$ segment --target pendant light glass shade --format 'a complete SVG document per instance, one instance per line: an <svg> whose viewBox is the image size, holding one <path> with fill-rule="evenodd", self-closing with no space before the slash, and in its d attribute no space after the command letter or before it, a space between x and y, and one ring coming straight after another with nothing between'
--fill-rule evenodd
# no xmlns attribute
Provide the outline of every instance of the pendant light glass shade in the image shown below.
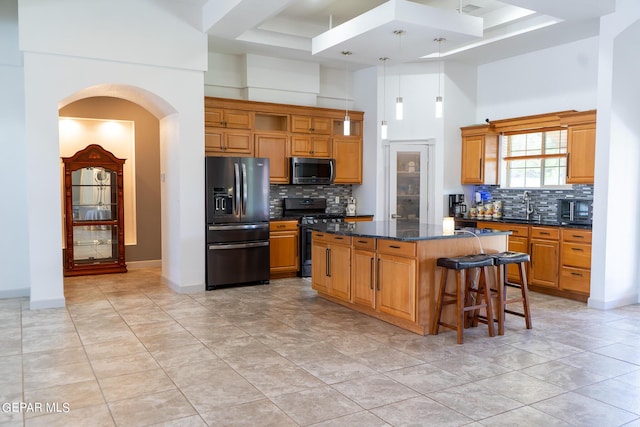
<svg viewBox="0 0 640 427"><path fill-rule="evenodd" d="M348 112L348 101L347 97L348 95L349 81L348 62L345 67L345 116L343 124L343 136L350 136L350 132L351 128L350 118ZM345 58L353 54L351 51L342 51L341 53Z"/></svg>
<svg viewBox="0 0 640 427"><path fill-rule="evenodd" d="M387 122L384 120L382 120L381 123L381 129L380 127L381 133L381 139L386 140L388 137L388 131Z"/></svg>
<svg viewBox="0 0 640 427"><path fill-rule="evenodd" d="M435 117L438 118L442 118L443 116L443 100L442 96L438 96L436 97L435 106Z"/></svg>
<svg viewBox="0 0 640 427"><path fill-rule="evenodd" d="M350 126L351 128L350 118L348 114L346 115L345 116L343 126L343 135L346 136L350 136Z"/></svg>
<svg viewBox="0 0 640 427"><path fill-rule="evenodd" d="M441 95L440 87L441 87L442 62L442 61L440 61L438 65L438 94L435 101L435 118L443 118L443 98ZM441 43L447 39L441 38L437 38L433 40L438 43L438 58L441 59L441 50L440 52Z"/></svg>
<svg viewBox="0 0 640 427"><path fill-rule="evenodd" d="M401 97L397 97L396 100L396 120L403 120L403 98Z"/></svg>

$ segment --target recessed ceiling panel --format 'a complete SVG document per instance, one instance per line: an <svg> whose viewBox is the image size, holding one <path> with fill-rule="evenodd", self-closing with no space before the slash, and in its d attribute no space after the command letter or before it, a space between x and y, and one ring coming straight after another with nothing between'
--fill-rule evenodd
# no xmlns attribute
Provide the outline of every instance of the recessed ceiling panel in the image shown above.
<svg viewBox="0 0 640 427"><path fill-rule="evenodd" d="M438 50L438 45L432 40L443 37L455 44L472 41L483 36L483 19L449 10L438 9L403 0L391 0L375 8L317 36L312 39L312 55L333 58L340 56L342 51L350 51L354 54L352 59L362 63L377 64L381 56L389 57L393 62L407 62ZM404 31L400 36L393 33L398 30Z"/></svg>

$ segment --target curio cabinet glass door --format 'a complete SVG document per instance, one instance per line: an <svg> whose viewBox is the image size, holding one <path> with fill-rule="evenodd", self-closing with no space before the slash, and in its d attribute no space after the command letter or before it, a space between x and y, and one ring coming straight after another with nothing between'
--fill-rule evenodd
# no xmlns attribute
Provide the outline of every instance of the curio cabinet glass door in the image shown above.
<svg viewBox="0 0 640 427"><path fill-rule="evenodd" d="M65 229L64 274L68 276L126 272L124 244L123 168L125 160L117 158L111 153L98 145L92 144L70 157L63 157L64 169L65 212L64 221Z"/></svg>

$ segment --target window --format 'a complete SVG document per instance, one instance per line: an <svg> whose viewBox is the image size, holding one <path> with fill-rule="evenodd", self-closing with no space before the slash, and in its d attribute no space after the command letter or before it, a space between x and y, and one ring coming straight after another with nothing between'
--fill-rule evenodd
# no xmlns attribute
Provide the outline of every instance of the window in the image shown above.
<svg viewBox="0 0 640 427"><path fill-rule="evenodd" d="M506 133L502 139L502 164L503 172L502 186L508 188L540 188L566 185L567 129L547 129L547 130L524 133Z"/></svg>

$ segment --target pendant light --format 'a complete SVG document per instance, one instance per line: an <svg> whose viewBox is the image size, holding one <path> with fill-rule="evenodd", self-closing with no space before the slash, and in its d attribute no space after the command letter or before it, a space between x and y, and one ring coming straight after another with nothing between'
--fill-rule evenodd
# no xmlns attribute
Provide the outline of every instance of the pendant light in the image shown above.
<svg viewBox="0 0 640 427"><path fill-rule="evenodd" d="M343 124L343 136L350 136L350 127L351 129L350 117L348 113L348 86L349 80L348 65L347 61L345 68L345 116ZM352 55L352 51L342 51L341 53L346 57Z"/></svg>
<svg viewBox="0 0 640 427"><path fill-rule="evenodd" d="M401 95L401 61L398 66L398 95L396 99L396 120L403 120L403 99ZM401 50L402 52L402 44L401 40L402 36L405 32L404 30L395 30L394 34L398 36L399 42L399 56L402 60Z"/></svg>
<svg viewBox="0 0 640 427"><path fill-rule="evenodd" d="M380 57L379 60L383 62L383 118L381 122L381 129L380 127L381 135L381 139L386 140L388 137L388 131L386 117L386 61L390 58L386 57Z"/></svg>
<svg viewBox="0 0 640 427"><path fill-rule="evenodd" d="M433 40L438 43L438 56L439 60L438 77L438 94L435 101L435 118L443 118L443 98L441 95L441 78L442 72L441 49L441 43L447 40L444 38L437 38Z"/></svg>

